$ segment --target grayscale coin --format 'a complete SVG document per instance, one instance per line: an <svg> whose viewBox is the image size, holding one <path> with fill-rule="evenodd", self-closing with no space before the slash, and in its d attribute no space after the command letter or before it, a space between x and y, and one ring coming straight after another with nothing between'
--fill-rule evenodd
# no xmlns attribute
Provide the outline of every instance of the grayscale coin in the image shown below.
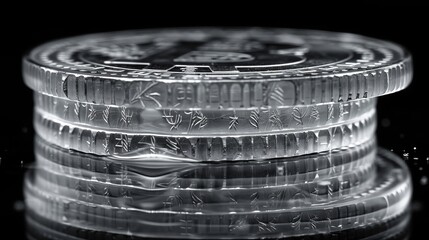
<svg viewBox="0 0 429 240"><path fill-rule="evenodd" d="M82 102L111 105L139 105L150 108L241 108L271 106L288 106L329 102L340 102L374 97L398 91L406 87L411 81L412 72L410 55L401 47L392 43L356 35L318 31L281 29L224 29L208 28L169 29L105 33L82 36L51 42L34 49L23 59L23 73L25 81L33 90L47 94Z"/></svg>

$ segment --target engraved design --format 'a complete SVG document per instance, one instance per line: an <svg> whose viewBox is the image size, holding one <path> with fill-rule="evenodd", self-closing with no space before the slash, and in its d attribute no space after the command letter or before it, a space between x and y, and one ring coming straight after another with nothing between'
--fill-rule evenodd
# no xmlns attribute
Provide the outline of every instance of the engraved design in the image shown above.
<svg viewBox="0 0 429 240"><path fill-rule="evenodd" d="M283 128L283 123L280 118L280 115L278 109L271 109L269 114L269 123L271 124L271 128L273 126L280 130L284 129Z"/></svg>
<svg viewBox="0 0 429 240"><path fill-rule="evenodd" d="M67 116L67 115L69 108L69 104L67 103L68 104L64 104L63 116Z"/></svg>
<svg viewBox="0 0 429 240"><path fill-rule="evenodd" d="M255 192L250 195L250 205L252 210L259 210L258 202L259 196L259 192Z"/></svg>
<svg viewBox="0 0 429 240"><path fill-rule="evenodd" d="M179 151L180 149L179 143L178 143L176 139L172 140L172 139L167 137L166 139L167 145L168 148L174 151Z"/></svg>
<svg viewBox="0 0 429 240"><path fill-rule="evenodd" d="M294 218L293 216L292 223L292 227L295 231L299 231L301 228L301 223L302 213L298 213Z"/></svg>
<svg viewBox="0 0 429 240"><path fill-rule="evenodd" d="M119 134L119 136L114 139L117 141L117 142L115 146L117 148L121 148L124 152L128 152L129 151L129 147L128 136L124 134Z"/></svg>
<svg viewBox="0 0 429 240"><path fill-rule="evenodd" d="M328 104L328 121L332 119L334 119L334 104L330 104L329 106Z"/></svg>
<svg viewBox="0 0 429 240"><path fill-rule="evenodd" d="M296 125L304 125L303 120L304 117L306 116L307 112L301 112L303 111L299 108L294 106L292 114L294 120L297 122Z"/></svg>
<svg viewBox="0 0 429 240"><path fill-rule="evenodd" d="M126 107L121 107L121 111L120 112L121 116L120 121L121 122L127 127L130 125L133 114L131 113L132 114L127 114L127 112L125 111L127 111Z"/></svg>
<svg viewBox="0 0 429 240"><path fill-rule="evenodd" d="M73 123L78 125L93 126L98 129L121 131L129 131L132 125L132 131L168 135L175 131L177 135L186 135L190 132L201 134L210 134L214 132L221 134L239 134L240 131L248 133L268 133L279 130L287 131L300 130L304 127L308 128L340 124L357 119L375 110L375 100L359 100L344 104L343 119L339 118L339 103L333 104L319 104L311 106L296 106L271 108L255 108L246 110L226 109L209 109L195 110L163 109L151 110L136 106L132 107L109 105L109 112L107 117L106 105L90 104L80 104L79 116L87 116L78 118L74 113L63 116L64 105L75 106L76 102L35 93L35 110L45 114L54 115L66 123ZM295 113L295 118L303 122L302 126L292 117ZM298 112L302 113L307 112L301 120ZM59 104L55 107L51 101L56 100ZM230 124L235 125L237 130L230 128ZM162 118L161 122L154 119ZM105 119L109 120L107 125Z"/></svg>
<svg viewBox="0 0 429 240"><path fill-rule="evenodd" d="M273 232L277 231L277 230L276 226L275 221L277 221L277 218L273 218L272 220L268 222L265 222L261 221L257 216L256 220L258 224L258 231L261 232Z"/></svg>
<svg viewBox="0 0 429 240"><path fill-rule="evenodd" d="M312 153L316 150L319 152L365 142L373 136L375 125L375 112L373 111L356 119L328 127L323 127L315 128L310 131L305 129L271 134L261 133L251 136L232 136L227 133L223 135L205 137L203 136L168 136L172 140L176 140L182 150L187 150L180 153L187 157L196 158L199 160L240 160L244 159L248 160L292 156ZM167 136L156 136L149 133L125 133L113 131L105 132L102 130L84 130L77 125L69 123L65 124L53 119L48 115L43 115L36 111L34 122L37 133L48 141L56 142L59 145L85 152L106 155L105 150L94 144L84 148L83 143L87 141L91 142L103 142L106 138L112 146L116 146L115 152L110 154L125 152L129 151L131 146L130 144L134 144L132 148L138 152L139 149L147 149L154 154L157 148L161 149L168 148ZM296 141L298 139L305 139L310 134L318 135L317 139L310 139L317 148L307 149L300 149ZM56 134L62 126L67 127L69 133L59 143ZM333 141L332 132L333 128L341 128L343 131L336 133L341 135ZM227 151L222 147L213 147L219 144L219 140L223 142L228 141L227 147ZM286 133L289 140L293 141L291 145L287 145L283 142ZM253 149L253 151L244 153L245 149ZM196 142L209 143L204 145L196 144ZM277 150L269 149L273 146L277 146ZM159 154L167 154L167 152L160 151ZM110 139L111 134L116 137ZM95 139L97 135L103 137ZM141 144L146 145L142 148Z"/></svg>
<svg viewBox="0 0 429 240"><path fill-rule="evenodd" d="M171 112L173 110L169 109L167 114L166 110L163 110L163 114L162 117L170 126L171 124L170 131L175 130L179 127L182 122L182 116L176 112L173 116Z"/></svg>
<svg viewBox="0 0 429 240"><path fill-rule="evenodd" d="M152 82L148 84L147 85L143 90L139 91L132 97L130 101L132 104L138 102L140 102L142 106L142 107L146 107L145 103L143 102L147 101L151 101L155 103L158 107L162 107L161 103L155 98L161 96L161 94L157 92L150 92L151 88L152 88L158 84L157 82Z"/></svg>
<svg viewBox="0 0 429 240"><path fill-rule="evenodd" d="M74 112L79 119L80 106L80 103L78 102L77 101L74 105Z"/></svg>
<svg viewBox="0 0 429 240"><path fill-rule="evenodd" d="M189 123L188 131L190 131L193 127L198 126L198 128L203 128L208 124L208 120L206 116L200 111L189 111L184 113L191 116L190 117L191 121Z"/></svg>
<svg viewBox="0 0 429 240"><path fill-rule="evenodd" d="M108 155L110 154L109 146L109 142L108 138L105 138L103 144L102 144L104 151L105 154Z"/></svg>
<svg viewBox="0 0 429 240"><path fill-rule="evenodd" d="M238 204L238 202L235 198L231 192L227 192L229 193L227 194L230 201L235 204Z"/></svg>
<svg viewBox="0 0 429 240"><path fill-rule="evenodd" d="M310 217L309 216L310 225L311 229L316 230L317 228L317 222L319 218L315 215L314 215Z"/></svg>
<svg viewBox="0 0 429 240"><path fill-rule="evenodd" d="M195 208L200 209L202 209L204 205L204 201L193 192L191 192L191 194L192 204L193 204Z"/></svg>
<svg viewBox="0 0 429 240"><path fill-rule="evenodd" d="M150 136L150 151L153 155L154 154L156 153L155 149L156 151L156 143L155 136L151 135L153 136Z"/></svg>
<svg viewBox="0 0 429 240"><path fill-rule="evenodd" d="M96 116L96 110L95 110L93 105L92 104L88 104L89 106L88 112L89 110L88 118L90 121L94 120Z"/></svg>
<svg viewBox="0 0 429 240"><path fill-rule="evenodd" d="M239 123L238 118L235 114L235 111L233 116L229 116L230 121L229 124L228 129L230 130L232 129L237 130L237 127Z"/></svg>
<svg viewBox="0 0 429 240"><path fill-rule="evenodd" d="M312 106L312 111L311 109L310 117L316 120L319 120L320 118L320 114L317 108L315 107L317 106Z"/></svg>
<svg viewBox="0 0 429 240"><path fill-rule="evenodd" d="M259 129L259 125L260 111L259 109L255 109L251 111L249 122L254 128Z"/></svg>
<svg viewBox="0 0 429 240"><path fill-rule="evenodd" d="M228 227L228 231L231 232L235 232L239 231L244 230L246 229L247 221L248 220L244 217L240 217L236 220L231 222L231 223Z"/></svg>
<svg viewBox="0 0 429 240"><path fill-rule="evenodd" d="M110 107L111 106L107 106L105 110L103 110L102 115L103 119L105 123L109 124Z"/></svg>

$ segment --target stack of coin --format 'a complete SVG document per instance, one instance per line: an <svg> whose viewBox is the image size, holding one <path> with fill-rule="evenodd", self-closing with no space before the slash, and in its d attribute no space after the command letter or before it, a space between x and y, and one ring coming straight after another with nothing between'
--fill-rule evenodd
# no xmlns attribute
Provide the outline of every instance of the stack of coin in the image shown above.
<svg viewBox="0 0 429 240"><path fill-rule="evenodd" d="M36 168L27 174L25 190L29 222L43 228L68 229L66 234L80 238L91 237L94 232L131 237L188 238L251 238L309 236L353 230L365 231L376 225L385 226L404 216L411 195L410 176L405 166L391 153L377 149L375 137L376 119L376 97L398 91L406 87L412 79L411 57L404 49L392 43L350 34L302 30L270 29L170 29L120 32L89 35L60 40L37 47L23 59L23 73L26 84L34 90L36 142Z"/></svg>

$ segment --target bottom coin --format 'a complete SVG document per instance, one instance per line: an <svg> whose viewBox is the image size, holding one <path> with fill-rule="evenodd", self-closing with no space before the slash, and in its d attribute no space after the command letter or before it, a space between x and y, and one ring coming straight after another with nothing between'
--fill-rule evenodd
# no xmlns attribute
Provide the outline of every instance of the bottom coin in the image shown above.
<svg viewBox="0 0 429 240"><path fill-rule="evenodd" d="M42 224L42 220L33 220L39 218L62 225L67 229L79 229L79 233L99 232L101 235L106 234L119 235L125 238L143 237L162 238L250 238L272 237L276 238L331 234L356 229L369 229L378 224L382 224L392 221L400 216L406 211L411 195L411 184L408 170L398 157L387 151L380 150L375 163L375 180L364 188L334 200L308 206L294 206L263 211L256 209L231 212L221 211L217 212L200 210L192 212L185 211L150 211L141 209L138 205L119 206L100 205L79 200L50 191L40 187L34 179L34 173L27 174L25 188L26 202L31 219L38 224Z"/></svg>
<svg viewBox="0 0 429 240"><path fill-rule="evenodd" d="M92 239L96 240L115 239L127 240L154 239L157 238L142 238L131 235L123 235L100 231L97 229L84 229L77 227L70 226L61 222L53 221L39 216L31 211L28 211L26 215L26 234L28 239L33 240L79 240ZM410 211L405 211L405 212L389 220L345 230L304 236L290 237L286 235L275 239L302 240L328 240L332 239L353 240L363 239L368 240L399 240L408 239L410 218Z"/></svg>

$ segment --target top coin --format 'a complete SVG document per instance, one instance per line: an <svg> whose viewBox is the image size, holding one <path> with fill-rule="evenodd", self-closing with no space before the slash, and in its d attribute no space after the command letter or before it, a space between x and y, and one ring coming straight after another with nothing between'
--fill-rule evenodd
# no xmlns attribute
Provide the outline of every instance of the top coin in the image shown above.
<svg viewBox="0 0 429 240"><path fill-rule="evenodd" d="M403 89L410 83L412 76L411 58L409 53L399 46L388 42L351 34L306 30L278 29L219 29L215 28L189 29L185 28L131 31L95 34L69 38L48 43L36 48L25 57L23 63L23 73L25 81L31 88L42 93L84 102L111 105L139 105L152 108L240 108L288 106L329 102L340 102L383 95Z"/></svg>

